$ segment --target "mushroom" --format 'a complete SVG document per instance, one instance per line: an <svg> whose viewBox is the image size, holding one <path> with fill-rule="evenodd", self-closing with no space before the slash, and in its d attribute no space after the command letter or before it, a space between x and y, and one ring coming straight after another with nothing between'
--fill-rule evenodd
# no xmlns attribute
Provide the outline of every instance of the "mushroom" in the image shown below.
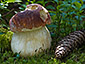
<svg viewBox="0 0 85 64"><path fill-rule="evenodd" d="M40 52L44 51L42 50L50 49L51 43L51 38L50 33L46 26L46 24L50 24L51 23L51 19L49 14L47 10L42 6L38 4L31 4L27 5L27 8L23 11L19 12L12 17L9 22L10 27L11 31L15 32L14 33L12 37L11 44L11 48L14 54L15 53L20 53L20 55L24 57L31 56L32 56L39 53Z"/></svg>

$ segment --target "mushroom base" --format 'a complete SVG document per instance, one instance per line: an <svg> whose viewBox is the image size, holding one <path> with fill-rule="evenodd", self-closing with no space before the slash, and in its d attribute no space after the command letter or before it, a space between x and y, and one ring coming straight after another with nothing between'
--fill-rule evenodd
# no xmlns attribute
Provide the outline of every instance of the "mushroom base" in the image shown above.
<svg viewBox="0 0 85 64"><path fill-rule="evenodd" d="M11 46L12 51L15 53L20 53L20 55L25 57L29 56L33 56L33 55L43 51L44 50L46 50L48 48L49 49L51 45L51 37L49 32L47 28L46 27L42 27L42 28L32 31L22 32L14 33L12 37Z"/></svg>

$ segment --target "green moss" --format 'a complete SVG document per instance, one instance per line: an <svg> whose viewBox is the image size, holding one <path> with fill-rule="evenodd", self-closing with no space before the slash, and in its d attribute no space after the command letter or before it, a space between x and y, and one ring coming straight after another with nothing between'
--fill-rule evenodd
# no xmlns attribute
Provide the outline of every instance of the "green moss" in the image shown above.
<svg viewBox="0 0 85 64"><path fill-rule="evenodd" d="M10 45L11 39L13 32L9 31L8 29L0 28L0 32L3 34L0 34L0 52L2 52L2 53L10 49Z"/></svg>

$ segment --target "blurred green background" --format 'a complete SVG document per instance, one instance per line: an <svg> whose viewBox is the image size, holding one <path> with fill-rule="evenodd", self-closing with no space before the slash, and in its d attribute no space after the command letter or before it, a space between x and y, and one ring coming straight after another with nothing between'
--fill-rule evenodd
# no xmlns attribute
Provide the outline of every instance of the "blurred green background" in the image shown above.
<svg viewBox="0 0 85 64"><path fill-rule="evenodd" d="M57 42L70 33L77 30L84 29L85 29L85 0L0 0L0 64L73 64L71 63L76 64L84 64L85 62L85 47L83 44L80 49L79 47L78 49L73 51L70 55L63 59L62 60L56 59L54 54L57 43ZM51 16L52 21L50 25L47 25L48 28L51 34L52 40L52 44L51 49L39 54L37 57L36 55L32 57L24 58L20 57L19 54L13 54L13 52L12 52L10 47L11 39L13 32L10 31L9 22L10 18L15 14L18 12L25 10L26 6L30 4L35 3L40 4L46 8L49 12Z"/></svg>

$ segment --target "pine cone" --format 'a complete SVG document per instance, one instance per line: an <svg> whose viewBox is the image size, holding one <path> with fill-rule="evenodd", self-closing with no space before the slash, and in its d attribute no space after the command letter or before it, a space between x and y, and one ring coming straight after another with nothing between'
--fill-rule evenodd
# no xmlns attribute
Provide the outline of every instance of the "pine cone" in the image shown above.
<svg viewBox="0 0 85 64"><path fill-rule="evenodd" d="M81 44L85 42L85 29L81 29L83 30L76 31L72 33L71 33L65 37L60 41L58 42L58 46L56 47L56 51L55 52L56 58L62 58L66 56L74 49L80 46L81 45L83 45Z"/></svg>

